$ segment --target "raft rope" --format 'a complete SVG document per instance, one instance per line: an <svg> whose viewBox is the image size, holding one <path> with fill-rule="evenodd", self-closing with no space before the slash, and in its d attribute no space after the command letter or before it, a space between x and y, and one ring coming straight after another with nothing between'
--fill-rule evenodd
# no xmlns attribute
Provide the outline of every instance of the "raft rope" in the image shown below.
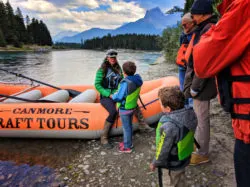
<svg viewBox="0 0 250 187"><path fill-rule="evenodd" d="M144 108L145 110L146 106L147 106L159 100L159 98L157 98L145 104L143 105L145 106L140 106L140 108Z"/></svg>

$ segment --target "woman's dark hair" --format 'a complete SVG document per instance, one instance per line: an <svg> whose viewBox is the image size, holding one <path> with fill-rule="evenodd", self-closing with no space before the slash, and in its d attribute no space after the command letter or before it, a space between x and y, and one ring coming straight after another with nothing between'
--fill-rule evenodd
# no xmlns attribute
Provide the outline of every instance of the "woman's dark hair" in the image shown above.
<svg viewBox="0 0 250 187"><path fill-rule="evenodd" d="M101 69L102 69L104 73L103 76L105 77L107 73L108 68L111 68L115 73L122 74L121 67L118 62L118 60L112 67L107 58L108 57L106 57L103 62L100 68Z"/></svg>

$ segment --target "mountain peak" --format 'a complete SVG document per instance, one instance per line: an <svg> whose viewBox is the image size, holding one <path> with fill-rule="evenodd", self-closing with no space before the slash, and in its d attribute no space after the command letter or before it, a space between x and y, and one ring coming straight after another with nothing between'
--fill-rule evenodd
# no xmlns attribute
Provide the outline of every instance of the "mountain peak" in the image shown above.
<svg viewBox="0 0 250 187"><path fill-rule="evenodd" d="M153 8L149 10L147 10L147 11L144 18L146 19L151 18L155 18L161 16L159 17L165 16L159 7L154 7L156 8Z"/></svg>

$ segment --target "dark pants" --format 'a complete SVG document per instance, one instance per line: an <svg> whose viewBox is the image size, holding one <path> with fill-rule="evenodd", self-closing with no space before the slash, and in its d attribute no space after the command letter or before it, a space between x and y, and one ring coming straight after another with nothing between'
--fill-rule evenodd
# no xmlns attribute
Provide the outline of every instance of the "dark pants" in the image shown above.
<svg viewBox="0 0 250 187"><path fill-rule="evenodd" d="M116 120L117 112L116 107L116 103L110 98L106 97L102 97L100 100L100 102L105 109L109 112L109 115L106 120L107 121L112 124L114 124L115 120Z"/></svg>
<svg viewBox="0 0 250 187"><path fill-rule="evenodd" d="M250 144L245 144L243 141L236 139L235 143L234 156L235 175L236 177L237 187L249 187L250 185Z"/></svg>

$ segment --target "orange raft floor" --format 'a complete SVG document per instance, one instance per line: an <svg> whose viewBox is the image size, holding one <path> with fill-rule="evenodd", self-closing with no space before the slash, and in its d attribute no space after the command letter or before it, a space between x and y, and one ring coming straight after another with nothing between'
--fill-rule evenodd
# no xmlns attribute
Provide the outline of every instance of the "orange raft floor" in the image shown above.
<svg viewBox="0 0 250 187"><path fill-rule="evenodd" d="M101 105L98 98L95 103L0 103L0 137L16 137L39 138L71 138L92 139L99 138L103 128L104 122L109 114ZM141 97L143 102L146 106L146 110L140 106L142 103L138 102L147 123L152 124L157 122L161 115L161 110L157 97L159 88L166 86L178 86L179 84L178 78L171 76L170 76L159 79L150 81L145 81L141 90ZM26 89L31 85L24 85L4 84L0 83L0 94L11 95ZM74 85L72 86L68 85L59 87L63 89L71 89L83 92L85 89L94 89L94 85ZM117 122L112 126L111 135L117 135L122 134L121 120L120 120L119 116ZM41 90L43 97L56 91L54 88L43 86L39 86L33 89ZM138 128L137 120L134 116L133 120L134 130Z"/></svg>

